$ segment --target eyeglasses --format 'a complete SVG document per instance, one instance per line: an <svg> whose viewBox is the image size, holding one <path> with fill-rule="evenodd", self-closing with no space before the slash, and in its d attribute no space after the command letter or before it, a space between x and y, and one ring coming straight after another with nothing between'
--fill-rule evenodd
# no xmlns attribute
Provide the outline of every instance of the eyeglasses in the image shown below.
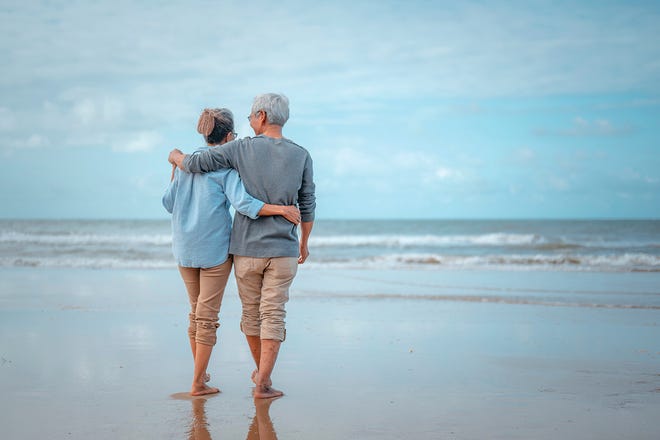
<svg viewBox="0 0 660 440"><path fill-rule="evenodd" d="M259 111L252 113L247 117L248 121L250 121L254 114L255 117L257 114L262 112L260 109Z"/></svg>
<svg viewBox="0 0 660 440"><path fill-rule="evenodd" d="M237 138L238 136L239 135L235 132L232 132L233 138Z"/></svg>

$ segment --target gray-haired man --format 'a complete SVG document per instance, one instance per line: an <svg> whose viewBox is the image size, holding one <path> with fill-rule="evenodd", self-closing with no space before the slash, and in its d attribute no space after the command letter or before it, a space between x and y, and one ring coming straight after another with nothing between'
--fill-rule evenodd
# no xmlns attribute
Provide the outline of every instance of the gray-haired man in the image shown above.
<svg viewBox="0 0 660 440"><path fill-rule="evenodd" d="M281 217L261 217L255 220L237 213L234 220L229 252L234 255L234 270L243 307L241 325L257 367L251 376L256 385L254 393L255 398L268 398L282 396L282 392L272 388L271 376L281 343L285 338L285 306L289 296L289 288L297 272L297 265L304 263L308 255L308 239L313 226L316 203L312 159L305 149L282 136L282 127L289 118L289 102L285 96L273 93L256 96L249 118L255 137L236 140L192 156L173 149L168 160L188 172L207 172L229 167L237 169L248 192L266 203L288 205L297 204L301 213L301 233L299 241L296 227Z"/></svg>

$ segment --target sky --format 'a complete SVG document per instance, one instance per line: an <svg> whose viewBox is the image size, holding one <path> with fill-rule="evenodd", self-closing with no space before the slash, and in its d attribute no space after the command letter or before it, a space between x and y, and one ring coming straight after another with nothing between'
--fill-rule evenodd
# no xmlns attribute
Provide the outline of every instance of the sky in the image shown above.
<svg viewBox="0 0 660 440"><path fill-rule="evenodd" d="M205 144L196 130L197 118L204 107L229 107L234 113L239 137L253 135L246 120L254 95L267 92L284 93L290 100L290 117L283 134L308 149L314 161L318 219L499 218L660 218L660 2L632 1L347 1L317 2L299 1L48 1L0 0L0 158L4 166L0 176L0 218L168 218L160 200L169 180L168 152L174 147L189 152Z"/></svg>

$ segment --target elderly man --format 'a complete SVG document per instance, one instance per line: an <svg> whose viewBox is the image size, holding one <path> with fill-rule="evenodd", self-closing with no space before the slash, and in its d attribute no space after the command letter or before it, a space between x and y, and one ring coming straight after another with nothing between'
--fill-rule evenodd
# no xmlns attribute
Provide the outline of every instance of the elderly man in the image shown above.
<svg viewBox="0 0 660 440"><path fill-rule="evenodd" d="M289 288L297 272L297 265L304 263L308 255L308 239L312 229L316 204L312 159L305 149L282 136L282 128L289 116L289 102L285 96L277 94L265 94L256 96L248 119L256 137L236 140L192 156L173 149L168 160L187 172L202 173L224 168L235 168L239 173L247 190L251 195L271 204L292 205L297 204L301 213L301 232L299 241L296 226L281 217L260 217L254 220L239 213L235 214L229 252L234 255L234 271L243 308L241 325L257 367L251 376L255 384L254 398L269 398L284 395L281 391L272 388L271 376L281 343L285 338L285 306L289 296Z"/></svg>

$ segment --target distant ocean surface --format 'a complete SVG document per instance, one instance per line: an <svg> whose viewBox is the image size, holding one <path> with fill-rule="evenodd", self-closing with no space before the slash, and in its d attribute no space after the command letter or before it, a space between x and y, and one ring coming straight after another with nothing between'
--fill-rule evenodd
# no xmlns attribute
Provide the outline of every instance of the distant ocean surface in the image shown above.
<svg viewBox="0 0 660 440"><path fill-rule="evenodd" d="M455 270L460 269L625 272L660 272L660 220L639 221L505 220L345 220L319 220L315 224L310 244L311 255L305 268ZM59 221L13 220L0 220L0 267L28 267L169 269L176 267L171 252L170 220L63 220Z"/></svg>

